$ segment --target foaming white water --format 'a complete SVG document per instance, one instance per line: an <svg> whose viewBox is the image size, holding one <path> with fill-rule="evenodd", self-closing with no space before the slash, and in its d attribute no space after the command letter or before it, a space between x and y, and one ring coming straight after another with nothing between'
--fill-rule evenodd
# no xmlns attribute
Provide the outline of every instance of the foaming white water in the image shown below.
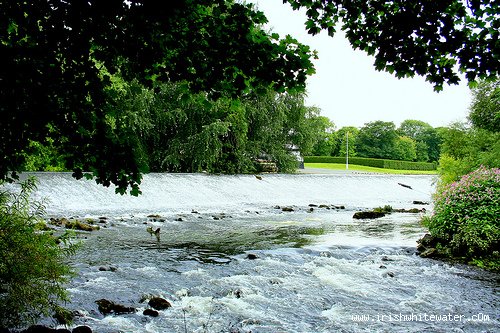
<svg viewBox="0 0 500 333"><path fill-rule="evenodd" d="M382 203L390 205L407 206L414 200L428 201L433 190L433 176L415 176L351 174L321 175L264 175L262 181L251 175L222 176L199 174L146 174L141 185L142 195L138 197L116 195L113 188L105 188L88 180L74 180L69 173L34 173L40 180L38 195L49 200L48 213L70 212L76 214L99 214L119 211L136 213L147 212L189 211L193 209L240 209L244 207L259 207L273 205L302 205L310 203L319 203L367 207ZM412 190L401 186L397 183L411 186Z"/></svg>

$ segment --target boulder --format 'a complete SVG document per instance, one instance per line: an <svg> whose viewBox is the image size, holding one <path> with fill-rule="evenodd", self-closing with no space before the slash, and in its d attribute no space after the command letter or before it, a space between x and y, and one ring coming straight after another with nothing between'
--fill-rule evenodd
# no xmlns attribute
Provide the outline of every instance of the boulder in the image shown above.
<svg viewBox="0 0 500 333"><path fill-rule="evenodd" d="M427 233L422 238L417 241L417 251L421 253L425 252L426 250L435 248L438 242L438 240L431 235Z"/></svg>
<svg viewBox="0 0 500 333"><path fill-rule="evenodd" d="M295 210L291 207L283 207L280 209L284 212L292 212Z"/></svg>
<svg viewBox="0 0 500 333"><path fill-rule="evenodd" d="M361 212L356 212L353 216L354 219L374 219L382 217L384 217L386 214L382 212L368 211L365 211Z"/></svg>
<svg viewBox="0 0 500 333"><path fill-rule="evenodd" d="M155 309L156 310L164 310L171 307L171 304L166 300L160 297L154 297L149 300L148 305Z"/></svg>
<svg viewBox="0 0 500 333"><path fill-rule="evenodd" d="M253 260L258 259L258 256L254 254L251 253L247 255L246 258L250 260Z"/></svg>
<svg viewBox="0 0 500 333"><path fill-rule="evenodd" d="M114 272L118 269L116 267L112 266L101 266L100 268L99 266L99 271L109 271Z"/></svg>
<svg viewBox="0 0 500 333"><path fill-rule="evenodd" d="M434 248L430 248L423 251L424 252L419 253L420 257L425 258L430 258L437 257L438 255L438 253L436 249Z"/></svg>
<svg viewBox="0 0 500 333"><path fill-rule="evenodd" d="M100 299L95 302L98 306L98 310L104 315L115 313L113 314L119 314L132 313L136 311L136 309L132 307L127 307L113 302L105 299Z"/></svg>
<svg viewBox="0 0 500 333"><path fill-rule="evenodd" d="M92 331L90 327L82 325L83 326L78 326L73 329L72 332L73 333L92 333Z"/></svg>
<svg viewBox="0 0 500 333"><path fill-rule="evenodd" d="M143 315L153 317L157 317L159 316L159 312L155 310L151 309L146 309L143 311Z"/></svg>

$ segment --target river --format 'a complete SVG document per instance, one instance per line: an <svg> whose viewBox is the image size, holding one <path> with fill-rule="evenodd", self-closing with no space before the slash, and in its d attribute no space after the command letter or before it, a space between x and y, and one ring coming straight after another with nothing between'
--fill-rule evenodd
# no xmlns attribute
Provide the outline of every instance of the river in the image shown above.
<svg viewBox="0 0 500 333"><path fill-rule="evenodd" d="M390 204L393 208L432 207L412 204L414 200L429 202L434 189L432 176L414 176L359 174L317 175L264 175L259 179L252 175L222 176L198 174L146 174L141 187L141 197L121 196L90 181L75 181L69 174L39 173L40 182L36 196L47 200L47 213L54 217L106 218L100 231L78 234L83 246L71 261L79 273L68 288L73 301L66 307L80 312L74 325L86 324L96 332L290 332L500 332L498 276L478 269L421 258L416 255L416 242L426 231L418 224L422 214L394 213L375 220L356 220L351 217L357 211ZM138 309L137 313L105 316L99 313L95 301L103 298ZM162 312L155 318L142 315L148 295L161 296L173 305ZM159 239L147 232L146 227L162 228ZM101 267L114 267L102 272Z"/></svg>

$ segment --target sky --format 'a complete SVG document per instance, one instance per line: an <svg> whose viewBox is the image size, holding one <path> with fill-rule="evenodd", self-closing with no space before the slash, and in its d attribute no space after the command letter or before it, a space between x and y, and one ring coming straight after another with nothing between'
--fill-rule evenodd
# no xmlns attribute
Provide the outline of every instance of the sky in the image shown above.
<svg viewBox="0 0 500 333"><path fill-rule="evenodd" d="M348 126L362 127L366 123L378 120L394 122L397 126L406 119L420 120L429 123L432 127L446 126L455 121L465 120L471 100L471 96L465 80L461 80L460 85L449 86L445 85L443 91L437 93L433 91L433 86L421 77L398 79L389 73L376 71L373 65L374 59L362 51L354 51L340 30L333 38L324 33L314 36L307 34L304 25L306 17L303 11L293 11L288 4L283 4L281 0L246 0L257 5L259 10L264 12L269 21L267 28L283 37L288 34L317 51L320 59L313 61L317 72L308 79L306 105L320 107L322 115L331 119L337 128Z"/></svg>

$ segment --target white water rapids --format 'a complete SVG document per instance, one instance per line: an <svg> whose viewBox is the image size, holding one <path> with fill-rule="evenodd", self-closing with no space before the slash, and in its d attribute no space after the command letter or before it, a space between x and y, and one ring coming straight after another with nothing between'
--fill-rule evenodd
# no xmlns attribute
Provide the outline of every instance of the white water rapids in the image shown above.
<svg viewBox="0 0 500 333"><path fill-rule="evenodd" d="M47 211L50 216L89 218L107 217L106 229L80 235L83 246L72 260L79 273L69 287L73 301L67 307L80 313L74 325L86 324L96 332L307 332L500 332L498 276L483 271L421 258L415 254L416 241L426 232L419 224L420 214L394 213L375 220L353 220L354 211L390 205L394 208L431 207L412 204L414 200L429 202L434 189L432 176L403 176L350 174L328 175L262 175L262 181L251 175L223 176L196 174L146 174L141 188L143 195L138 198L114 194L114 190L98 186L91 181L76 181L68 174L40 173L37 197L47 199ZM137 308L137 313L105 316L99 313L95 301L102 298ZM160 296L170 301L172 308L160 311L156 319L141 314L148 304L140 301L147 295ZM162 229L159 241L145 231L147 226ZM345 209L310 207L312 205L345 206ZM117 271L99 271L101 266L113 266ZM281 211L284 206L293 208L291 212ZM248 254L255 254L256 260L247 259Z"/></svg>

